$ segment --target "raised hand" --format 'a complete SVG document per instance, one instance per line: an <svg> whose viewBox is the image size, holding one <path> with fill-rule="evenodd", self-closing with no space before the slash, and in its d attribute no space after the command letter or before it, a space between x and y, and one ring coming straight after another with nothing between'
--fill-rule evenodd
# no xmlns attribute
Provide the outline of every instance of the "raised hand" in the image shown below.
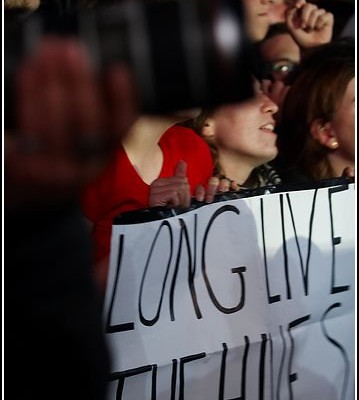
<svg viewBox="0 0 359 400"><path fill-rule="evenodd" d="M172 177L164 178L159 178L152 182L150 188L149 203L149 207L161 206L170 207L178 207L185 208L190 206L191 196L190 187L186 173L187 173L187 163L180 159L176 166L174 175Z"/></svg>
<svg viewBox="0 0 359 400"><path fill-rule="evenodd" d="M91 63L84 48L74 40L51 37L44 39L35 52L19 69L16 81L16 131L6 135L4 142L5 146L6 192L8 203L47 200L62 200L77 193L85 184L99 173L118 142L134 121L137 115L137 110L134 103L134 95L130 86L129 72L125 67L117 66L106 74L105 84L100 84L91 67Z"/></svg>
<svg viewBox="0 0 359 400"><path fill-rule="evenodd" d="M311 3L301 2L292 7L288 7L286 14L286 23L291 34L300 47L305 49L327 43L332 39L334 22L334 15L322 8L318 8L318 6Z"/></svg>

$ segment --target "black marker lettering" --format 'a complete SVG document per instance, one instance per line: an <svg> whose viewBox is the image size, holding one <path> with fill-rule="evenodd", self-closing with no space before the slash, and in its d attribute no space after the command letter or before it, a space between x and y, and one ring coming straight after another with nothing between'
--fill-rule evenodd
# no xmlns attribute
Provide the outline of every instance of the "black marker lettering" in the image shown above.
<svg viewBox="0 0 359 400"><path fill-rule="evenodd" d="M223 346L221 365L220 374L219 393L218 398L219 400L223 400L224 398L225 377L226 373L226 361L228 349L226 343L222 343L222 348Z"/></svg>
<svg viewBox="0 0 359 400"><path fill-rule="evenodd" d="M280 202L281 218L282 236L283 250L284 264L284 268L286 284L287 295L287 299L292 299L290 283L289 279L288 264L287 244L287 240L285 230L285 220L283 202L283 194L280 194Z"/></svg>
<svg viewBox="0 0 359 400"><path fill-rule="evenodd" d="M202 315L198 304L197 297L194 284L194 278L196 270L196 250L197 246L196 244L197 236L196 238L197 228L197 215L195 215L194 242L193 246L194 250L194 255L192 258L192 254L188 231L187 227L183 219L178 219L181 226L179 245L177 257L175 265L175 270L173 275L171 287L170 292L170 312L171 320L174 321L175 320L174 311L174 293L177 276L181 259L182 251L183 237L185 238L185 242L187 251L188 259L188 283L191 296L195 312L198 319L202 319Z"/></svg>
<svg viewBox="0 0 359 400"><path fill-rule="evenodd" d="M269 336L270 354L270 373L271 391L271 400L275 399L274 398L274 384L273 365L273 342L271 334L269 332Z"/></svg>
<svg viewBox="0 0 359 400"><path fill-rule="evenodd" d="M290 339L290 349L288 365L289 388L290 400L293 400L292 383L297 380L297 373L291 373L293 358L295 347L295 343L291 333L291 329L310 319L310 315L309 314L305 316L304 316L293 321L288 324L288 332Z"/></svg>
<svg viewBox="0 0 359 400"><path fill-rule="evenodd" d="M270 292L269 282L268 267L267 255L266 250L266 246L264 220L263 198L260 199L261 221L262 235L263 251L263 255L265 271L266 284L268 300L269 304L276 303L274 302L278 302L281 300L281 296L279 294L277 295L271 295Z"/></svg>
<svg viewBox="0 0 359 400"><path fill-rule="evenodd" d="M245 400L246 396L246 377L247 365L248 355L250 344L248 336L244 336L245 343L245 347L243 356L242 361L241 387L241 393L240 397L236 397L229 400ZM219 391L218 400L224 400L225 376L226 378L226 362L228 350L226 343L222 343L223 350L222 355L221 367L220 374Z"/></svg>
<svg viewBox="0 0 359 400"><path fill-rule="evenodd" d="M185 386L184 371L184 364L206 357L206 353L202 352L203 353L200 353L180 358L180 372L179 391L179 400L184 400L184 390Z"/></svg>
<svg viewBox="0 0 359 400"><path fill-rule="evenodd" d="M206 248L206 244L207 238L213 223L222 213L229 212L233 212L239 215L239 210L235 207L231 205L226 205L217 210L214 214L210 220L205 232L203 243L202 252L202 271L205 283L210 297L214 305L222 312L226 314L234 313L243 308L245 301L245 283L244 279L243 274L246 270L245 266L240 267L236 267L231 269L232 273L238 273L239 275L242 290L241 291L241 297L238 304L236 306L229 308L222 306L217 299L212 289L206 270L206 262L205 258Z"/></svg>
<svg viewBox="0 0 359 400"><path fill-rule="evenodd" d="M261 346L260 355L259 376L259 400L263 400L264 398L264 390L265 384L264 386L265 380L265 357L266 351L267 335L265 334L261 334Z"/></svg>
<svg viewBox="0 0 359 400"><path fill-rule="evenodd" d="M176 391L177 373L177 365L178 363L176 359L173 359L172 362L172 368L171 387L171 400L175 400Z"/></svg>
<svg viewBox="0 0 359 400"><path fill-rule="evenodd" d="M333 309L339 307L341 307L341 303L337 302L339 303L335 303L328 308L323 315L321 319L321 327L325 337L331 343L339 350L343 358L344 362L344 378L342 390L341 399L344 400L346 397L346 391L348 386L350 369L350 363L349 358L343 346L337 341L330 337L325 326L325 320L327 316L328 313Z"/></svg>
<svg viewBox="0 0 359 400"><path fill-rule="evenodd" d="M280 400L280 387L282 375L283 374L284 362L286 354L286 345L285 338L283 332L283 328L280 324L279 328L280 332L281 339L282 337L283 348L278 375L277 386L277 400Z"/></svg>
<svg viewBox="0 0 359 400"><path fill-rule="evenodd" d="M111 325L111 320L114 301L117 289L117 286L120 274L121 266L121 262L123 253L124 245L124 235L120 235L119 242L119 249L118 254L116 271L113 290L112 291L110 305L108 311L106 325L106 333L111 333L125 331L134 330L134 323L132 322L119 324L115 325Z"/></svg>
<svg viewBox="0 0 359 400"><path fill-rule="evenodd" d="M153 242L151 246L150 252L147 260L142 278L140 287L139 302L138 306L139 308L139 313L140 319L143 324L147 326L152 326L158 321L160 314L163 297L167 279L169 272L172 257L173 249L173 235L171 227L168 221L163 221L160 226L157 232ZM170 241L170 251L167 265L162 287L160 300L156 314L152 319L148 319L143 316L142 307L142 296L144 284L151 258L154 249L158 238L161 232L163 227L167 227L169 235Z"/></svg>
<svg viewBox="0 0 359 400"><path fill-rule="evenodd" d="M307 297L308 293L308 275L309 263L311 254L311 250L313 225L315 211L316 201L318 190L317 188L314 192L311 211L309 226L308 245L306 262L304 270L303 260L296 230L296 227L292 208L289 193L286 194L287 201L290 212L292 224L294 230L295 238L296 243L300 260L301 271L303 280L304 292Z"/></svg>
<svg viewBox="0 0 359 400"><path fill-rule="evenodd" d="M157 366L153 365L147 365L145 366L144 366L119 372L115 372L110 374L109 381L118 381L116 393L116 400L121 400L122 398L125 380L128 377L134 376L142 374L149 372L154 369L155 366L157 372ZM156 399L152 396L151 397L151 400L152 400ZM152 388L152 393L153 395L153 386ZM153 380L152 378L152 382L153 384Z"/></svg>
<svg viewBox="0 0 359 400"><path fill-rule="evenodd" d="M331 227L332 249L332 267L331 290L331 294L333 294L349 290L350 286L347 285L343 286L335 286L335 246L341 243L341 237L334 237L334 225L332 207L332 198L333 194L346 190L348 190L348 185L343 185L337 187L329 188L328 192L329 196L329 203L330 217Z"/></svg>

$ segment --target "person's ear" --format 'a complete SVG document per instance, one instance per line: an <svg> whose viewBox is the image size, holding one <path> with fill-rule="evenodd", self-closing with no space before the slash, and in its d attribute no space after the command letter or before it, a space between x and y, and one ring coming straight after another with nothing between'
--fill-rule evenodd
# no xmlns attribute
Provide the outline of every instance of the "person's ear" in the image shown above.
<svg viewBox="0 0 359 400"><path fill-rule="evenodd" d="M202 131L202 135L205 139L209 140L213 140L215 136L215 123L213 119L211 118L207 118L204 123L203 126Z"/></svg>
<svg viewBox="0 0 359 400"><path fill-rule="evenodd" d="M311 134L315 140L319 142L323 146L333 150L337 149L339 147L339 143L333 130L330 122L324 122L319 119L317 119L311 122L310 128Z"/></svg>

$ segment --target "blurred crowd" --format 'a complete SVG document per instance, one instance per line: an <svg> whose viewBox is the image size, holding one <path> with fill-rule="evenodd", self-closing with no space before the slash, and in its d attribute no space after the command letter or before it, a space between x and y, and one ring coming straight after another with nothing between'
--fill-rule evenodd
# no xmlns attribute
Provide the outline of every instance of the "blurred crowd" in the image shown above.
<svg viewBox="0 0 359 400"><path fill-rule="evenodd" d="M108 274L112 220L123 212L152 207L188 208L192 201L210 203L221 193L342 177L353 182L355 175L355 3L343 0L239 0L244 17L243 21L252 61L245 79L252 94L243 99L221 104L205 104L169 112L148 114L142 111L134 72L125 61L109 63L99 72L86 45L76 36L60 35L55 31L40 37L35 49L22 57L13 74L11 104L12 120L3 133L4 154L4 210L5 342L6 376L16 377L22 384L5 383L9 398L52 399L104 399L110 360L103 333L101 309ZM63 22L73 14L115 5L121 1L4 0L4 46L16 46L15 33L36 14L46 21L57 15Z"/></svg>

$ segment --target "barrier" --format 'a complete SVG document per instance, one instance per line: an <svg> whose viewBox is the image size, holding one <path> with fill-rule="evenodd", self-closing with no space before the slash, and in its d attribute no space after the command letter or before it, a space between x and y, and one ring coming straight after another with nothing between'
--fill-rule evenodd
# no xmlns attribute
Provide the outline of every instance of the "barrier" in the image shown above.
<svg viewBox="0 0 359 400"><path fill-rule="evenodd" d="M125 214L113 224L110 273L104 305L106 332L113 359L108 399L141 400L305 400L350 400L354 399L355 285L355 185L339 179L298 190L294 188L275 188L241 194L239 198L222 200L181 213L160 209Z"/></svg>

